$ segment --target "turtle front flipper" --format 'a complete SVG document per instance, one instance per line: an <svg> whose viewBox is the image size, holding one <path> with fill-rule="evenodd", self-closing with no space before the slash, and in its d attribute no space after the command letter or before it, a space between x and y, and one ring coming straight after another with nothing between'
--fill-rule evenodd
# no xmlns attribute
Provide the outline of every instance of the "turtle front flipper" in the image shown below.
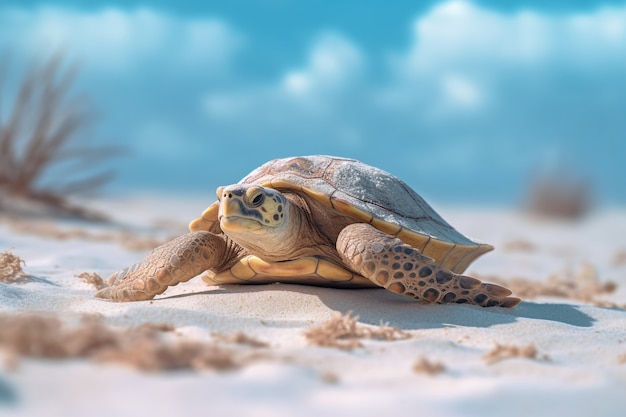
<svg viewBox="0 0 626 417"><path fill-rule="evenodd" d="M95 297L117 301L135 301L151 299L156 295L162 293L170 286L187 281L208 269L219 268L224 264L236 261L232 246L223 236L203 231L199 231L183 235L154 249L139 262L112 275L107 280L107 286L96 293Z"/></svg>
<svg viewBox="0 0 626 417"><path fill-rule="evenodd" d="M468 303L484 306L492 306L513 307L519 303L520 299L510 296L512 291L494 284L484 283L472 277L456 274L437 265L433 259L423 255L416 249L398 239L364 223L357 223L345 227L339 235L337 241L337 250L348 267L366 277L376 284L395 293L429 303Z"/></svg>

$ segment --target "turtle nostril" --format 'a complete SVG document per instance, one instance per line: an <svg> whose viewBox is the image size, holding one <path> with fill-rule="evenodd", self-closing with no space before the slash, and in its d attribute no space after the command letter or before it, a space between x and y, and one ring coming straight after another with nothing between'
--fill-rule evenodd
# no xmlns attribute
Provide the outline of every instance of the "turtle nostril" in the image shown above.
<svg viewBox="0 0 626 417"><path fill-rule="evenodd" d="M228 196L228 198L232 198L232 193L229 193Z"/></svg>

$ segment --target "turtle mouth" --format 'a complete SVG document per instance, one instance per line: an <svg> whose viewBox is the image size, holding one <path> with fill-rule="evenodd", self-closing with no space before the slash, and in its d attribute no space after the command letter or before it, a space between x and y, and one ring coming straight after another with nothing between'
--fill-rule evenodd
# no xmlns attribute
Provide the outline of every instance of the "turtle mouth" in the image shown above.
<svg viewBox="0 0 626 417"><path fill-rule="evenodd" d="M219 220L222 230L235 231L253 231L261 229L263 226L260 222L252 218L233 215L229 216L221 216Z"/></svg>

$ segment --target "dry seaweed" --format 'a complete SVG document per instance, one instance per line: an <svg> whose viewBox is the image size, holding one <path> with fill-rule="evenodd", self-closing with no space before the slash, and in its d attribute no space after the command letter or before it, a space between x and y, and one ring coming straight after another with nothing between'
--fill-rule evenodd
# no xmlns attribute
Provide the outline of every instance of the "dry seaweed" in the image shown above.
<svg viewBox="0 0 626 417"><path fill-rule="evenodd" d="M626 249L621 249L614 254L612 261L612 265L616 267L623 266L621 265L626 265Z"/></svg>
<svg viewBox="0 0 626 417"><path fill-rule="evenodd" d="M0 319L0 347L7 352L9 357L21 356L50 359L85 358L100 362L111 362L123 364L145 371L180 370L226 370L238 368L247 361L233 349L214 343L204 343L197 341L166 339L163 334L173 331L173 327L166 324L147 324L125 329L117 329L107 326L99 317L85 317L79 325L69 326L56 316L35 314L25 315L17 315L1 314Z"/></svg>
<svg viewBox="0 0 626 417"><path fill-rule="evenodd" d="M79 278L88 284L92 285L97 289L101 289L105 287L106 285L102 277L98 274L94 272L91 273L87 272L82 272L82 273L75 275L78 279Z"/></svg>
<svg viewBox="0 0 626 417"><path fill-rule="evenodd" d="M429 375L436 375L445 372L445 366L441 362L437 362L431 361L425 358L426 357L422 357L416 361L412 368L415 373Z"/></svg>
<svg viewBox="0 0 626 417"><path fill-rule="evenodd" d="M53 223L48 221L26 221L18 219L12 219L8 224L12 231L21 234L26 234L58 240L64 241L65 240L78 239L96 242L116 242L121 246L129 250L142 251L150 250L161 245L174 238L174 236L170 236L165 238L157 238L150 236L144 236L124 230L115 230L107 232L95 232L87 230L83 228L60 228Z"/></svg>
<svg viewBox="0 0 626 417"><path fill-rule="evenodd" d="M235 353L230 349L218 345L202 343L195 341L181 341L169 344L157 343L150 337L144 337L135 339L132 343L127 343L116 347L99 351L94 357L95 361L108 362L113 362L132 366L145 371L184 370L205 370L210 369L223 371L237 368L242 365L237 362Z"/></svg>
<svg viewBox="0 0 626 417"><path fill-rule="evenodd" d="M325 347L332 347L347 350L363 347L361 339L373 339L389 341L411 338L410 334L399 329L383 325L375 327L365 326L358 324L358 316L351 317L351 311L343 315L339 314L323 323L318 326L311 327L305 331L305 337L311 345Z"/></svg>
<svg viewBox="0 0 626 417"><path fill-rule="evenodd" d="M324 372L320 374L320 376L321 380L329 384L337 384L341 381L339 377L336 373L328 371L329 372Z"/></svg>
<svg viewBox="0 0 626 417"><path fill-rule="evenodd" d="M222 343L244 345L256 348L265 348L270 347L268 343L257 339L250 336L242 332L237 332L229 335L225 335L217 333L212 336L217 340Z"/></svg>
<svg viewBox="0 0 626 417"><path fill-rule="evenodd" d="M535 346L531 344L524 346L504 345L496 344L494 348L485 354L482 358L487 364L491 365L505 359L514 358L519 358L538 359L538 352ZM543 357L542 359L547 359L547 357Z"/></svg>
<svg viewBox="0 0 626 417"><path fill-rule="evenodd" d="M503 245L503 249L510 252L532 252L537 249L534 244L528 241L519 239L517 240L512 240L507 242Z"/></svg>
<svg viewBox="0 0 626 417"><path fill-rule="evenodd" d="M617 283L610 281L606 282L602 282L599 277L595 268L589 262L583 262L575 273L567 271L565 273L553 274L543 281L530 280L523 278L515 278L506 280L495 276L482 276L481 279L505 286L511 290L515 295L524 299L531 299L541 297L557 297L571 299L603 307L621 307L616 304L599 299L599 297L611 294L615 292L617 288Z"/></svg>
<svg viewBox="0 0 626 417"><path fill-rule="evenodd" d="M22 265L25 264L23 260L17 256L12 254L11 251L5 251L0 254L0 282L9 283L14 283L19 281L27 276L22 269Z"/></svg>

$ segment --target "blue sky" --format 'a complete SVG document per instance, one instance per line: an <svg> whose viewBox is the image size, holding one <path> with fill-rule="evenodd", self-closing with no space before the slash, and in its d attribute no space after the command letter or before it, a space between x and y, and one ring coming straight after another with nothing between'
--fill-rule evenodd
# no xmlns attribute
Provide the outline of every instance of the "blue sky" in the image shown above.
<svg viewBox="0 0 626 417"><path fill-rule="evenodd" d="M411 2L265 0L216 2L162 1L4 1L0 5L0 47L24 62L46 51L62 49L68 58L82 64L77 88L92 97L100 117L92 135L102 142L124 144L129 152L115 162L118 174L109 191L196 190L210 198L216 185L235 182L260 163L276 157L314 153L335 154L357 158L395 173L427 198L459 202L485 201L514 204L522 198L523 190L534 172L564 167L592 180L603 202L626 202L626 116L626 1L523 1L501 2L437 1Z"/></svg>

